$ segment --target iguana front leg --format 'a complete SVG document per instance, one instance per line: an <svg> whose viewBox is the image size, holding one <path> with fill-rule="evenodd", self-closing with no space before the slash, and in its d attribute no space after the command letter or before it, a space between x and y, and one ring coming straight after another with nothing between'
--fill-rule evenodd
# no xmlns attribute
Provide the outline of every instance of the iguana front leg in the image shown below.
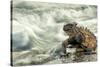
<svg viewBox="0 0 100 67"><path fill-rule="evenodd" d="M62 46L63 56L66 56L67 54L66 49L68 45L68 40L65 40L62 44Z"/></svg>

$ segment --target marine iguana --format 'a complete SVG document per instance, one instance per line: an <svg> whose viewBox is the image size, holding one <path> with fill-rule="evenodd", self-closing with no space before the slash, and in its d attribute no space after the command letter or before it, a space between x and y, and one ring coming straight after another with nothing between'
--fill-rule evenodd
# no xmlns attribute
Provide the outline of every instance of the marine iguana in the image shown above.
<svg viewBox="0 0 100 67"><path fill-rule="evenodd" d="M62 45L63 49L62 47L64 55L66 55L67 54L66 49L67 48L71 48L69 47L74 48L76 48L76 53L79 52L90 53L95 52L97 45L96 46L97 42L96 37L89 29L82 27L77 26L77 23L75 22L76 23L72 22L74 23L69 23L65 25L64 25L63 29L65 33L66 32L68 34L69 38L64 41L63 41ZM68 47L69 43L71 45L72 46Z"/></svg>

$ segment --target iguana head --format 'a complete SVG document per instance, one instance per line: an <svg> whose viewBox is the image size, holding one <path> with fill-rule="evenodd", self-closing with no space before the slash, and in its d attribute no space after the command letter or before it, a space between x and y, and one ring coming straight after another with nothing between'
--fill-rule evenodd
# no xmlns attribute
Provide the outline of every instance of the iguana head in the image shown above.
<svg viewBox="0 0 100 67"><path fill-rule="evenodd" d="M72 32L75 28L77 24L76 22L72 22L74 23L69 23L65 25L64 24L63 30L67 33Z"/></svg>

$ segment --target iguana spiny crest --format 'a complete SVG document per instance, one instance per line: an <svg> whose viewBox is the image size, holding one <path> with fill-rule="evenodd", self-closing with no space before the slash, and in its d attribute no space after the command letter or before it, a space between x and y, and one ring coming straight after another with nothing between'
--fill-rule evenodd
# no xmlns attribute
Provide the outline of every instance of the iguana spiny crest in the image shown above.
<svg viewBox="0 0 100 67"><path fill-rule="evenodd" d="M79 27L78 28L77 23L70 23L65 25L64 24L63 30L68 34L69 38L65 40L62 44L62 45L64 52L65 53L66 53L66 49L69 44L70 44L73 46L71 47L80 48L84 51L95 51L97 42L96 39L95 35L88 29L83 27Z"/></svg>

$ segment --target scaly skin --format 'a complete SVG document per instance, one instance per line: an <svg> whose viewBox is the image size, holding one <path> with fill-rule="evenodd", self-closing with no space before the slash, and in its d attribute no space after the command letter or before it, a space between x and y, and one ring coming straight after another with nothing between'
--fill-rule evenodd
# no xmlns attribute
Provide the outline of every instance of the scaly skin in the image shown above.
<svg viewBox="0 0 100 67"><path fill-rule="evenodd" d="M70 44L72 49L73 47L76 48L76 52L92 52L96 50L96 45L97 43L96 38L92 32L90 32L90 30L86 28L80 27L78 27L76 23L71 24L71 23L64 25L63 30L68 34L69 38L65 40L62 44L64 54L66 55L66 47L67 49L69 44Z"/></svg>

